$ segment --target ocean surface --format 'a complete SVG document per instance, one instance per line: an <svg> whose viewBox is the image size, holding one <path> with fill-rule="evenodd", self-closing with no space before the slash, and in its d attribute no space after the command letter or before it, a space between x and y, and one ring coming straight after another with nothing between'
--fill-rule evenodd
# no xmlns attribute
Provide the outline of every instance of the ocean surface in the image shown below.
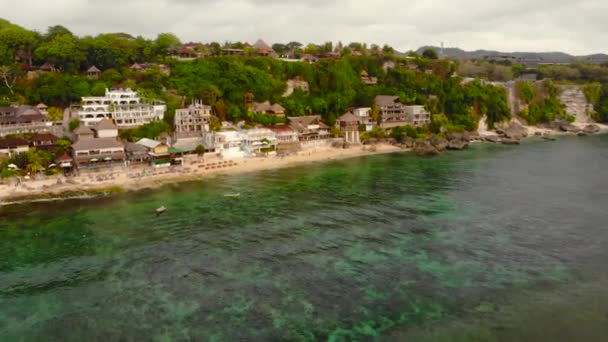
<svg viewBox="0 0 608 342"><path fill-rule="evenodd" d="M520 146L478 144L463 152L449 152L437 157L423 158L407 153L365 157L234 176L227 176L103 198L0 207L0 341L370 341L608 341L608 135L589 137L564 137L556 141L529 140ZM169 211L157 217L153 211L163 204ZM241 193L239 198L223 196L229 193Z"/></svg>

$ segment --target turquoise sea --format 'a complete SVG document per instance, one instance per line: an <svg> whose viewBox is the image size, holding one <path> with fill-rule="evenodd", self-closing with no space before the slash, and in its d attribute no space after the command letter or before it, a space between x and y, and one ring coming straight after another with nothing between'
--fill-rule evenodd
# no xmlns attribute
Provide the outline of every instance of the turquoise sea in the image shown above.
<svg viewBox="0 0 608 342"><path fill-rule="evenodd" d="M209 179L111 197L0 207L0 341L530 341L607 341L608 333L608 135L589 137L564 137L554 142L530 139L520 146L478 144L463 152L449 152L437 157L422 158L406 152ZM157 217L153 211L163 204L169 211ZM238 191L240 198L223 197Z"/></svg>

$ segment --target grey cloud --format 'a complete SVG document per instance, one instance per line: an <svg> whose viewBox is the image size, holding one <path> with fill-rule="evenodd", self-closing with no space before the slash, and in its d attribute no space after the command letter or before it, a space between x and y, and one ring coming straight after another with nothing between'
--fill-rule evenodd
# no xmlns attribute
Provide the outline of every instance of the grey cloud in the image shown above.
<svg viewBox="0 0 608 342"><path fill-rule="evenodd" d="M486 0L431 0L408 2L393 0L362 1L358 0L98 0L55 0L49 3L36 0L0 0L1 16L23 26L41 31L52 25L61 24L80 35L119 31L151 37L161 32L173 32L185 41L254 41L260 37L270 42L284 42L295 40L303 42L356 41L391 45L400 50L414 49L422 45L444 42L448 45L471 49L525 50L532 51L562 51L579 54L601 52L608 40L602 33L608 31L608 22L603 18L608 11L608 3L603 0L566 1L562 0L516 0L506 1Z"/></svg>

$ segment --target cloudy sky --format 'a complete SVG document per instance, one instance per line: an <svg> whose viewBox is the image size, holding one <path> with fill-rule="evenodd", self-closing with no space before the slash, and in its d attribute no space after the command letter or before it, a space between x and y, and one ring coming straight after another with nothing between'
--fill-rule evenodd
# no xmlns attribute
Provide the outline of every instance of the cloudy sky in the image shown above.
<svg viewBox="0 0 608 342"><path fill-rule="evenodd" d="M254 41L260 37L271 43L292 41L309 42L340 41L344 42L359 41L388 44L402 51L429 44L438 45L442 42L447 46L468 49L494 49L504 51L561 51L578 54L608 52L608 19L608 0L417 0L413 1L395 0L55 0L48 1L31 0L0 0L1 16L22 26L43 32L49 25L62 24L80 36L104 32L124 32L151 37L160 32L174 32L184 41Z"/></svg>

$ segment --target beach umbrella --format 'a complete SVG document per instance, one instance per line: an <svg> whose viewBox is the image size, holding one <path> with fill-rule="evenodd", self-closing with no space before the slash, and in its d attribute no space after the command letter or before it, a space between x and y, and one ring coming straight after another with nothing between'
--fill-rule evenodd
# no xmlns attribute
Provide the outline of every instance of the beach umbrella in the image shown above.
<svg viewBox="0 0 608 342"><path fill-rule="evenodd" d="M103 159L106 161L110 161L113 159L111 157L107 157Z"/></svg>
<svg viewBox="0 0 608 342"><path fill-rule="evenodd" d="M50 168L52 168L58 166L55 164L51 164L47 167Z"/></svg>
<svg viewBox="0 0 608 342"><path fill-rule="evenodd" d="M17 165L13 164L9 164L8 167L9 169L13 169L14 170L19 169Z"/></svg>
<svg viewBox="0 0 608 342"><path fill-rule="evenodd" d="M89 161L94 162L100 161L98 159L94 158Z"/></svg>

